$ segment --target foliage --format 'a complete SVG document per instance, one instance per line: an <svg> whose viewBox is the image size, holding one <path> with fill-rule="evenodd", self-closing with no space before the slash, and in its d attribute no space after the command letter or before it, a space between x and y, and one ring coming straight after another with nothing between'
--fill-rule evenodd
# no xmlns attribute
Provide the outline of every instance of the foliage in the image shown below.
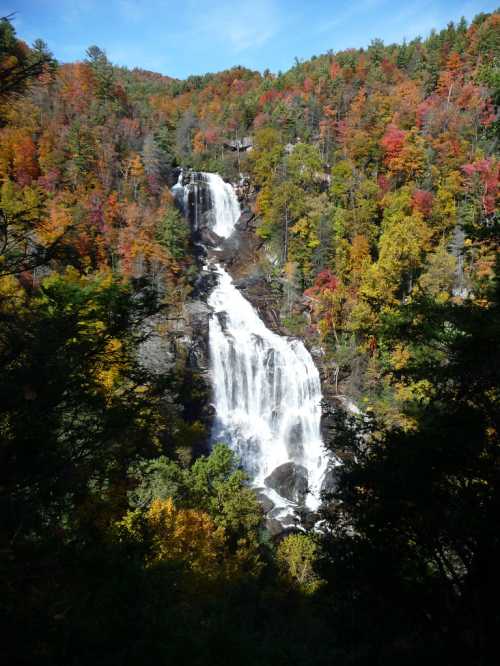
<svg viewBox="0 0 500 666"><path fill-rule="evenodd" d="M499 13L494 11L398 45L375 40L367 48L320 55L275 75L238 67L181 81L150 72L115 67L99 47L90 46L83 61L57 65L41 40L29 47L18 39L8 17L0 21L0 457L2 619L6 637L3 650L10 663L362 664L367 663L495 663L497 634L498 486L498 201ZM170 194L178 165L222 173L234 181L245 175L265 255L261 263L293 333L320 344L337 393L356 397L363 412L352 429L338 410L333 446L344 462L315 533L288 534L275 545L264 532L260 507L232 451L221 444L199 457L210 424L201 413L208 396L186 353L169 373L154 377L139 362L151 323L160 317L174 347L177 328L196 268L189 230ZM239 147L249 137L252 151Z"/></svg>

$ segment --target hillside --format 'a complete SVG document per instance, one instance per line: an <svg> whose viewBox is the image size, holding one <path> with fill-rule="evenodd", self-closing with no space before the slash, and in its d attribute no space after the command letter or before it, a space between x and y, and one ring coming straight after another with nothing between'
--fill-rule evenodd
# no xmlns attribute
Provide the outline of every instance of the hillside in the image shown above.
<svg viewBox="0 0 500 666"><path fill-rule="evenodd" d="M425 659L494 665L496 655L499 536L498 337L500 14L494 11L412 41L323 54L277 74L241 68L180 80L147 71L114 66L98 46L91 46L81 62L58 64L41 40L30 47L18 39L8 18L0 21L0 498L4 519L1 534L2 619L7 630L3 651L7 663L322 664L420 664ZM298 494L296 517L278 524L228 440L213 446L216 412L208 330L216 312L222 329L241 326L213 307L217 260L270 331L249 336L245 346L273 345L276 333L291 346L281 353L286 365L295 363L290 349L301 341L321 377L323 443L330 456L321 507L306 512L307 481ZM218 173L237 195L230 234L216 235L213 222L214 193L205 174Z"/></svg>

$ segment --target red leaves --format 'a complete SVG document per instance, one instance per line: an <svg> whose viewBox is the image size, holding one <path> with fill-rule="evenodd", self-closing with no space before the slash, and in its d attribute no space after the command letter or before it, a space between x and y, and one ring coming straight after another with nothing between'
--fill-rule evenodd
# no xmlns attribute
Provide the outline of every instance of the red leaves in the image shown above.
<svg viewBox="0 0 500 666"><path fill-rule="evenodd" d="M416 116L416 126L420 129L425 125L428 115L436 105L436 99L431 96L422 101L417 107Z"/></svg>
<svg viewBox="0 0 500 666"><path fill-rule="evenodd" d="M377 180L377 183L382 194L386 194L390 189L391 185L390 181L386 176L382 175L380 175Z"/></svg>
<svg viewBox="0 0 500 666"><path fill-rule="evenodd" d="M212 127L205 130L205 142L209 145L216 144L219 140L219 131L215 128Z"/></svg>
<svg viewBox="0 0 500 666"><path fill-rule="evenodd" d="M268 114L264 113L261 112L256 115L253 124L254 129L256 130L266 126L269 121L269 117Z"/></svg>
<svg viewBox="0 0 500 666"><path fill-rule="evenodd" d="M330 70L330 75L332 79L336 79L341 73L342 69L342 67L335 61L331 63Z"/></svg>
<svg viewBox="0 0 500 666"><path fill-rule="evenodd" d="M424 190L415 190L412 196L412 204L414 208L420 212L423 216L425 218L429 216L432 210L433 202L434 197L432 193Z"/></svg>
<svg viewBox="0 0 500 666"><path fill-rule="evenodd" d="M399 156L403 148L406 136L406 132L396 127L395 125L391 124L387 128L385 133L380 142L381 145L385 152L387 161Z"/></svg>
<svg viewBox="0 0 500 666"><path fill-rule="evenodd" d="M279 91L273 89L265 92L259 98L259 105L261 108L265 106L270 103L272 103L281 97L281 95Z"/></svg>
<svg viewBox="0 0 500 666"><path fill-rule="evenodd" d="M397 66L386 58L384 58L380 64L380 67L387 78L388 79L390 80L397 71Z"/></svg>
<svg viewBox="0 0 500 666"><path fill-rule="evenodd" d="M325 269L317 275L313 286L305 291L304 295L310 298L314 299L318 298L327 291L335 291L339 285L339 280L329 269Z"/></svg>
<svg viewBox="0 0 500 666"><path fill-rule="evenodd" d="M481 186L481 198L483 209L486 215L494 214L496 207L496 201L498 196L499 184L499 164L490 159L483 159L461 166L462 170L470 180L470 187L472 187L474 178L478 178Z"/></svg>
<svg viewBox="0 0 500 666"><path fill-rule="evenodd" d="M314 83L312 79L308 77L306 77L303 83L303 88L306 93L309 93L313 91L314 87Z"/></svg>

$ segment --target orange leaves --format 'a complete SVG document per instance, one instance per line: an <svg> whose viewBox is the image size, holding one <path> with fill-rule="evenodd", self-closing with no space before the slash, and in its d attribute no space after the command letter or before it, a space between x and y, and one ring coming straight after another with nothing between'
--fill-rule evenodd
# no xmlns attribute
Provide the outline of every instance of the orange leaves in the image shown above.
<svg viewBox="0 0 500 666"><path fill-rule="evenodd" d="M39 174L36 152L36 146L31 136L25 134L24 136L20 136L14 147L14 156L13 163L14 175L17 181L21 185L29 185Z"/></svg>
<svg viewBox="0 0 500 666"><path fill-rule="evenodd" d="M274 89L272 89L267 91L260 96L258 101L261 108L262 108L269 104L269 105L273 103L282 97L282 93Z"/></svg>
<svg viewBox="0 0 500 666"><path fill-rule="evenodd" d="M1 131L0 152L0 177L4 180L12 176L17 181L19 185L30 185L34 179L38 177L39 171L36 146L30 132L24 129L10 128L5 128Z"/></svg>
<svg viewBox="0 0 500 666"><path fill-rule="evenodd" d="M48 217L39 227L37 231L38 238L42 245L48 247L54 244L61 238L72 223L72 219L68 210L54 203L53 203L50 208Z"/></svg>
<svg viewBox="0 0 500 666"><path fill-rule="evenodd" d="M406 179L414 178L422 172L425 161L425 156L423 148L423 142L421 138L415 130L408 132L402 130L391 124L388 127L380 143L385 153L385 162L391 172L397 176L401 176Z"/></svg>
<svg viewBox="0 0 500 666"><path fill-rule="evenodd" d="M329 269L325 269L318 274L313 286L305 291L304 294L310 298L317 299L326 291L335 291L339 284L338 280Z"/></svg>
<svg viewBox="0 0 500 666"><path fill-rule="evenodd" d="M130 158L130 177L136 179L140 179L144 174L144 168L141 159L140 155L136 154Z"/></svg>
<svg viewBox="0 0 500 666"><path fill-rule="evenodd" d="M334 80L338 78L341 74L342 70L342 68L337 61L333 61L330 66L330 70L329 70L331 78Z"/></svg>
<svg viewBox="0 0 500 666"><path fill-rule="evenodd" d="M202 154L205 150L205 139L202 130L198 129L195 134L193 138L193 152L196 154Z"/></svg>
<svg viewBox="0 0 500 666"><path fill-rule="evenodd" d="M81 113L88 108L94 95L95 89L95 81L92 69L87 63L79 62L79 63L63 65L60 70L59 77L61 84L61 97L72 110L77 113Z"/></svg>

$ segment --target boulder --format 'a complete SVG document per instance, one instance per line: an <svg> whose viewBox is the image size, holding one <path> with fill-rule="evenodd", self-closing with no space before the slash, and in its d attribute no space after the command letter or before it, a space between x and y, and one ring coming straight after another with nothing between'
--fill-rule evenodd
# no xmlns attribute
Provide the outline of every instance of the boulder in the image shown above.
<svg viewBox="0 0 500 666"><path fill-rule="evenodd" d="M285 529L279 521L274 518L267 518L265 525L266 529L273 538L281 534Z"/></svg>
<svg viewBox="0 0 500 666"><path fill-rule="evenodd" d="M208 227L202 227L199 233L200 239L203 244L213 247L218 246L222 238L216 234L213 230Z"/></svg>
<svg viewBox="0 0 500 666"><path fill-rule="evenodd" d="M275 490L278 494L287 499L298 504L303 504L308 491L308 476L306 468L293 462L287 462L274 469L264 482L267 487Z"/></svg>

